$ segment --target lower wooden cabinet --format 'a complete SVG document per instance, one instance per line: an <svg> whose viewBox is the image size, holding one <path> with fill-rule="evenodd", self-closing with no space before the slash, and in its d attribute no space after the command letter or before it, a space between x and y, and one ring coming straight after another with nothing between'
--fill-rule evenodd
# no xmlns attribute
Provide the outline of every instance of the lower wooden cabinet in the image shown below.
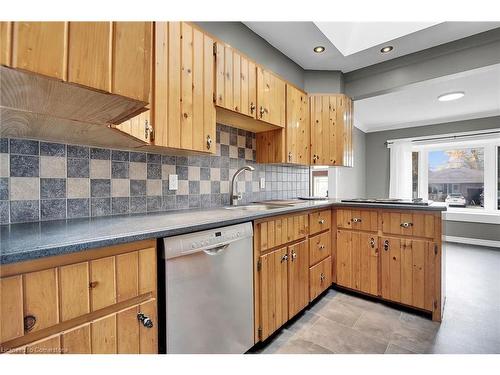
<svg viewBox="0 0 500 375"><path fill-rule="evenodd" d="M434 270L437 254L437 244L430 241L411 239L388 237L383 237L381 240L381 293L383 298L408 305L427 310L433 310L434 292Z"/></svg>
<svg viewBox="0 0 500 375"><path fill-rule="evenodd" d="M307 306L309 299L309 276L308 272L309 268L309 252L307 239L288 247L289 253L288 276L288 290L289 294L288 313L290 319Z"/></svg>
<svg viewBox="0 0 500 375"><path fill-rule="evenodd" d="M379 254L378 247L378 236L368 233L337 230L337 259L336 263L337 283L342 286L374 295L378 295L378 258Z"/></svg>
<svg viewBox="0 0 500 375"><path fill-rule="evenodd" d="M32 353L157 353L156 240L150 240L104 248L90 250L85 253L78 253L13 264L2 265L0 283L2 295L0 302L0 352Z"/></svg>
<svg viewBox="0 0 500 375"><path fill-rule="evenodd" d="M309 269L309 295L310 301L312 301L327 289L331 286L332 282L331 273L332 266L331 260L331 256L330 256Z"/></svg>

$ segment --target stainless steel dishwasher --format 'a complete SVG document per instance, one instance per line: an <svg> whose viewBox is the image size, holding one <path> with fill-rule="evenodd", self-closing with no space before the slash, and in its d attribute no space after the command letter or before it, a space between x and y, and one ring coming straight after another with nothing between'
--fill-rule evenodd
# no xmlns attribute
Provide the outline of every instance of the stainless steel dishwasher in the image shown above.
<svg viewBox="0 0 500 375"><path fill-rule="evenodd" d="M166 326L166 353L244 353L254 345L253 282L253 231L251 222L167 238L164 239L163 258L165 262Z"/></svg>

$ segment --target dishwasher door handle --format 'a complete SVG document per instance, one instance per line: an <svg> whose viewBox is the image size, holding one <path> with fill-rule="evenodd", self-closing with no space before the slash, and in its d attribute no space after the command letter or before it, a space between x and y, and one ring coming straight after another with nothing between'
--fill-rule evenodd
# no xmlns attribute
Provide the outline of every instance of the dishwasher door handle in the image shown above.
<svg viewBox="0 0 500 375"><path fill-rule="evenodd" d="M217 255L224 250L228 248L229 244L229 243L212 248L202 250L208 255L213 256Z"/></svg>

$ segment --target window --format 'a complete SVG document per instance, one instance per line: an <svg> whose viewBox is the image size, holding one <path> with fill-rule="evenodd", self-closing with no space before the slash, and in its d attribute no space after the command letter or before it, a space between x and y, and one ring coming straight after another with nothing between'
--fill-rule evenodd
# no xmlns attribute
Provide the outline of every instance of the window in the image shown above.
<svg viewBox="0 0 500 375"><path fill-rule="evenodd" d="M451 207L456 207L479 208L484 206L484 148L454 148L456 149L433 150L428 152L428 199L438 202L446 202Z"/></svg>
<svg viewBox="0 0 500 375"><path fill-rule="evenodd" d="M328 197L328 167L312 166L311 169L311 188L312 196L319 197Z"/></svg>

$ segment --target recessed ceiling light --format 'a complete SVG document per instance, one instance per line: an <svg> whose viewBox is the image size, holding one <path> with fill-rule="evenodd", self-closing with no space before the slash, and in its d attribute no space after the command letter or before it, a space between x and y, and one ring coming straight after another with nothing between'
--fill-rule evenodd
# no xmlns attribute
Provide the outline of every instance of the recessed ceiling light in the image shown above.
<svg viewBox="0 0 500 375"><path fill-rule="evenodd" d="M463 92L449 92L451 93L446 93L439 96L438 95L438 100L441 101L451 101L459 99L463 97L464 97L465 93Z"/></svg>
<svg viewBox="0 0 500 375"><path fill-rule="evenodd" d="M323 46L317 46L313 48L314 52L319 53L321 53L325 51L325 47Z"/></svg>
<svg viewBox="0 0 500 375"><path fill-rule="evenodd" d="M387 46L383 47L380 51L382 53L386 53L390 52L395 48L392 46Z"/></svg>

